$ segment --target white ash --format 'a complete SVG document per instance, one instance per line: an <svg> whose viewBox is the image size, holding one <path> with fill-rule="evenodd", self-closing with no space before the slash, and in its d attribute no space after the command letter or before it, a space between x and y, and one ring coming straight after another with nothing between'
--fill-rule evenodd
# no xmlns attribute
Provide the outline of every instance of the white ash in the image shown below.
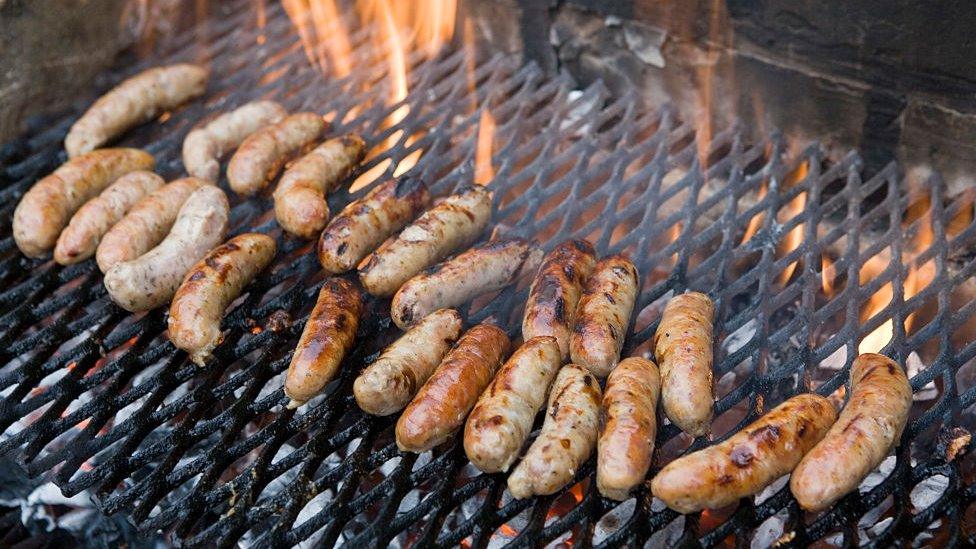
<svg viewBox="0 0 976 549"><path fill-rule="evenodd" d="M915 509L920 511L928 508L938 500L945 492L948 487L949 479L943 475L936 475L923 480L912 489L910 493L910 499L912 504Z"/></svg>
<svg viewBox="0 0 976 549"><path fill-rule="evenodd" d="M906 361L906 371L909 379L913 378L921 372L926 369L926 365L922 361L919 355L913 351L908 357ZM920 402L928 401L934 399L938 396L938 390L934 382L929 382L924 386L913 394L913 401Z"/></svg>
<svg viewBox="0 0 976 549"><path fill-rule="evenodd" d="M335 495L330 488L318 494L309 501L298 514L294 523L297 527L322 512L332 501ZM306 539L298 543L296 547L303 549L317 547L322 536L326 525L325 525Z"/></svg>
<svg viewBox="0 0 976 549"><path fill-rule="evenodd" d="M788 475L784 475L772 483L755 496L755 505L760 505L768 499L778 493L782 489L783 489L789 480L790 476Z"/></svg>
<svg viewBox="0 0 976 549"><path fill-rule="evenodd" d="M739 350L751 341L755 337L757 329L757 323L755 319L750 320L728 335L722 343L722 348L726 354L732 354Z"/></svg>
<svg viewBox="0 0 976 549"><path fill-rule="evenodd" d="M565 547L569 546L569 542L573 535L573 529L571 528L564 532L559 536L554 539L544 546L548 549L552 549Z"/></svg>
<svg viewBox="0 0 976 549"><path fill-rule="evenodd" d="M595 525L592 543L597 544L616 532L621 528L634 513L636 505L636 498L631 498L618 505L603 516Z"/></svg>
<svg viewBox="0 0 976 549"><path fill-rule="evenodd" d="M762 549L773 546L784 535L785 525L789 515L787 510L783 509L766 520L754 531L750 547L754 549Z"/></svg>
<svg viewBox="0 0 976 549"><path fill-rule="evenodd" d="M894 519L893 517L889 517L879 522L871 528L865 532L872 538L876 537L884 533L893 521ZM859 531L859 536L861 539L866 541L866 536L864 535L864 531Z"/></svg>
<svg viewBox="0 0 976 549"><path fill-rule="evenodd" d="M859 493L863 494L867 493L887 479L895 467L897 459L893 454L884 459L879 466L868 474L859 486Z"/></svg>
<svg viewBox="0 0 976 549"><path fill-rule="evenodd" d="M488 545L488 549L499 549L508 545L514 539L516 535L527 527L529 519L532 510L531 507L526 509L508 521L505 525L509 529L499 528L491 535ZM503 502L499 504L499 508L504 507L505 503L504 500L506 496L503 494ZM503 493L507 495L507 490ZM512 499L508 497L509 502Z"/></svg>
<svg viewBox="0 0 976 549"><path fill-rule="evenodd" d="M858 528L863 530L877 524L882 515L886 512L893 506L894 500L893 496L888 496L878 505L871 509L861 517L858 523Z"/></svg>
<svg viewBox="0 0 976 549"><path fill-rule="evenodd" d="M662 529L654 533L643 546L648 549L655 549L661 547L675 547L682 534L684 529L686 516L680 515L669 523Z"/></svg>
<svg viewBox="0 0 976 549"><path fill-rule="evenodd" d="M846 366L847 360L847 347L843 345L820 362L820 367L827 370L841 370Z"/></svg>
<svg viewBox="0 0 976 549"><path fill-rule="evenodd" d="M592 120L594 112L599 109L601 101L600 97L596 94L591 94L589 99L584 100L584 93L579 90L572 90L567 95L566 104L571 107L559 123L559 131L566 131L581 120ZM589 132L592 122L588 121L586 123L579 125L576 131L577 136L587 135Z"/></svg>

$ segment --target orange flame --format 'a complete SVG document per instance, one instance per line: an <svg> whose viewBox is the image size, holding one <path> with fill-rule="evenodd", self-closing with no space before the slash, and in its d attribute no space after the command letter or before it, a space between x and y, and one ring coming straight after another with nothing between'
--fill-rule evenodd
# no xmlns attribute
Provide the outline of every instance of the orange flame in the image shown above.
<svg viewBox="0 0 976 549"><path fill-rule="evenodd" d="M331 62L332 71L336 77L344 77L351 73L351 52L349 39L346 31L341 23L339 12L334 0L314 0L310 3L312 20L318 37L328 51L328 57ZM320 63L324 62L320 56Z"/></svg>
<svg viewBox="0 0 976 549"><path fill-rule="evenodd" d="M833 298L836 293L833 282L834 274L833 262L827 254L822 254L821 263L821 269L822 287L825 295L829 298Z"/></svg>
<svg viewBox="0 0 976 549"><path fill-rule="evenodd" d="M741 244L747 243L758 231L763 221L764 217L762 210L750 219L742 239ZM756 203L760 203L768 192L768 180L764 179L762 182L757 194Z"/></svg>
<svg viewBox="0 0 976 549"><path fill-rule="evenodd" d="M482 112L479 123L476 151L474 180L476 184L484 185L490 182L495 176L495 171L492 163L493 145L493 141L496 128L496 122L489 109L485 108Z"/></svg>
<svg viewBox="0 0 976 549"><path fill-rule="evenodd" d="M793 228L786 234L780 247L780 256L787 255L795 250L802 243L803 235L803 222ZM787 222L803 212L806 205L806 192L801 192L787 204L786 209L788 213L782 221ZM809 170L809 161L802 161L797 168L786 177L785 188L790 188L801 182L807 177ZM785 267L780 277L780 283L785 286L793 275L798 262L793 262Z"/></svg>
<svg viewBox="0 0 976 549"><path fill-rule="evenodd" d="M260 32L255 41L260 45L266 43L266 36L264 32L266 25L266 11L265 0L257 0L256 16L257 20L257 27Z"/></svg>

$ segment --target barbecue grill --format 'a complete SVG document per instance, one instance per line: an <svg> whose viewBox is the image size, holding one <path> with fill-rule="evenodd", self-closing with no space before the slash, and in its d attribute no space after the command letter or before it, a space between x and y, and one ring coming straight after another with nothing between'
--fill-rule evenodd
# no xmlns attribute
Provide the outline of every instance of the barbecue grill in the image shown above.
<svg viewBox="0 0 976 549"><path fill-rule="evenodd" d="M976 393L976 339L969 326L974 310L974 192L952 196L937 173L911 178L895 164L867 174L857 151L829 161L817 142L798 145L775 132L759 133L737 123L706 138L671 108L648 108L635 94L611 94L599 82L579 90L566 74L551 76L506 54L484 55L452 43L434 53L408 46L409 94L391 105L386 63L371 38L374 27L350 25L349 45L355 71L339 77L315 62L282 5L269 4L259 27L248 2L236 2L210 25L206 56L213 72L206 97L126 134L121 143L150 151L167 179L181 175L181 141L193 123L256 98L274 98L290 109L328 113L334 132L358 131L374 153L355 175L356 184L329 197L333 211L394 174L409 173L427 181L437 196L484 178L495 194L494 232L537 239L547 250L566 238L588 238L601 254L627 252L641 272L642 286L624 355L646 353L667 298L688 289L706 292L717 302L715 441L723 440L789 396L807 391L842 399L848 370L860 346L873 344L909 368L917 401L896 453L855 492L821 515L804 514L782 481L731 509L682 516L654 500L645 486L622 504L601 498L595 488L593 459L578 472L575 483L553 496L514 501L505 489L505 475L481 474L466 461L459 437L422 456L397 451L391 419L362 414L351 395L352 379L398 332L388 319L389 301L369 298L354 348L326 393L298 410L284 410L283 373L323 280L311 244L284 236L272 217L270 197L232 201L231 235L254 230L276 237L279 255L225 316L225 339L206 368L197 367L165 339L165 310L130 315L109 301L93 260L67 268L23 257L14 246L10 223L19 196L66 159L61 144L68 128L95 96L85 97L72 111L36 117L25 134L2 147L0 203L0 452L21 462L30 476L52 480L66 496L87 493L104 515L121 514L145 533L160 532L188 546L233 545L287 546L309 541L325 545L532 546L554 542L612 547L627 545L830 544L972 544L973 467L968 454ZM527 283L473 302L463 313L470 324L490 319L518 335ZM674 457L710 444L666 424L659 429L653 474ZM196 59L199 45L189 36L166 54L118 67L104 79L108 86L150 66ZM483 139L489 118L495 133Z"/></svg>

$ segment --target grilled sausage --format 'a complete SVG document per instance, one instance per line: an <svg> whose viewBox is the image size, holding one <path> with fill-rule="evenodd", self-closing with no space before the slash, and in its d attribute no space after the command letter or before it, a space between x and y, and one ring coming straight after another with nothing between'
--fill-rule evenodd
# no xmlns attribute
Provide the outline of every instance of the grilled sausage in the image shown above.
<svg viewBox="0 0 976 549"><path fill-rule="evenodd" d="M65 146L68 156L72 158L96 149L133 126L143 123L204 93L209 72L203 67L190 64L175 64L149 69L127 79L97 100L71 128L65 139Z"/></svg>
<svg viewBox="0 0 976 549"><path fill-rule="evenodd" d="M492 240L474 247L408 280L396 293L391 303L391 318L397 326L404 328L437 309L457 307L480 295L500 289L535 271L541 262L543 252L531 242L521 239Z"/></svg>
<svg viewBox="0 0 976 549"><path fill-rule="evenodd" d="M422 453L444 442L461 427L466 417L508 353L510 342L504 331L492 325L480 324L467 331L448 354L404 411L396 424L396 441L400 450Z"/></svg>
<svg viewBox="0 0 976 549"><path fill-rule="evenodd" d="M790 483L791 490L802 508L811 511L819 511L827 508L844 495L856 489L869 472L878 466L897 443L906 424L912 401L912 390L905 372L897 363L882 355L870 353L857 356L851 370L851 391L849 400L838 419L825 436L801 461L793 473Z"/></svg>
<svg viewBox="0 0 976 549"><path fill-rule="evenodd" d="M673 297L667 305L654 338L655 353L661 367L662 381L662 403L665 414L678 427L692 436L702 436L709 431L713 413L712 330L713 302L705 295L694 291Z"/></svg>
<svg viewBox="0 0 976 549"><path fill-rule="evenodd" d="M122 307L132 312L149 310L169 302L175 293L187 271L211 249L223 240L228 226L229 206L226 195L218 187L205 185L194 192L182 207L171 231L161 243L150 251L134 260L116 264L104 275L104 283L111 298Z"/></svg>
<svg viewBox="0 0 976 549"><path fill-rule="evenodd" d="M275 240L265 235L254 233L247 233L235 237L211 251L191 268L184 278L171 303L168 325L169 340L177 347L188 352L192 361L203 367L212 351L220 342L221 336L220 324L227 306L239 296L246 285L272 261L276 250Z"/></svg>
<svg viewBox="0 0 976 549"><path fill-rule="evenodd" d="M569 483L592 452L596 442L598 431L601 391L596 378L586 369L574 364L568 364L559 370L550 392L547 412L539 435L508 479L508 487L513 497L521 499L537 495L548 495L554 493Z"/></svg>
<svg viewBox="0 0 976 549"><path fill-rule="evenodd" d="M284 389L290 400L287 408L296 408L315 396L332 380L348 350L352 348L363 308L361 292L353 283L339 278L330 278L325 282L306 324L288 369Z"/></svg>
<svg viewBox="0 0 976 549"><path fill-rule="evenodd" d="M598 377L606 377L614 367L619 359L638 292L638 273L632 262L624 256L616 255L605 258L597 263L592 274L586 284L584 292L577 307L574 319L574 328L570 338L570 353L573 362L586 367Z"/></svg>
<svg viewBox="0 0 976 549"><path fill-rule="evenodd" d="M287 111L277 102L266 100L261 100L248 103L230 112L224 113L203 126L191 130L183 141L182 156L184 167L189 175L211 182L217 182L220 172L220 159L230 151L238 147L246 137L265 126L279 122L287 115Z"/></svg>
<svg viewBox="0 0 976 549"><path fill-rule="evenodd" d="M360 264L359 271L360 280L367 291L375 296L386 297L391 296L408 280L425 269L444 259L454 251L468 246L475 241L490 220L492 194L482 187L471 187L459 193L450 196L423 214L396 237L392 237Z"/></svg>
<svg viewBox="0 0 976 549"><path fill-rule="evenodd" d="M516 459L531 431L534 419L544 403L549 387L562 363L557 342L553 337L541 336L526 341L512 356L501 369L486 391L482 394L467 421L464 434L464 449L470 461L482 471L490 473L506 471Z"/></svg>
<svg viewBox="0 0 976 549"><path fill-rule="evenodd" d="M650 361L635 356L621 361L609 375L603 398L603 420L598 445L597 474L597 487L604 497L620 501L627 499L629 492L643 482L651 463L656 433L656 408L661 386L661 379L656 365Z"/></svg>
<svg viewBox="0 0 976 549"><path fill-rule="evenodd" d="M652 493L669 507L683 514L709 509L717 509L736 502L740 498L755 494L794 468L806 452L823 438L836 416L834 409L828 400L816 394L801 394L786 401L724 442L692 453L672 461L657 474L651 484Z"/></svg>
<svg viewBox="0 0 976 549"><path fill-rule="evenodd" d="M358 135L351 134L326 141L295 162L286 170L274 192L274 204L276 219L285 231L301 238L311 239L319 235L327 223L330 213L325 196L336 189L339 185L363 159L365 152L365 143Z"/></svg>
<svg viewBox="0 0 976 549"><path fill-rule="evenodd" d="M21 199L14 213L13 224L13 236L18 247L27 257L41 257L55 246L58 236L74 214L84 203L93 198L119 177L132 171L153 169L155 162L151 155L139 149L117 148L96 151L71 159L35 184Z"/></svg>
<svg viewBox="0 0 976 549"><path fill-rule="evenodd" d="M288 116L279 122L265 127L250 134L242 143L229 162L227 169L227 176L230 187L238 194L249 196L256 194L265 188L269 182L276 177L286 162L312 145L326 129L326 124L319 115L309 112L303 112Z"/></svg>
<svg viewBox="0 0 976 549"><path fill-rule="evenodd" d="M461 333L462 319L455 310L445 309L431 313L384 350L380 356L364 370L355 381L353 387L355 397L361 409L373 415L384 416L397 412L404 408L416 394L422 384L426 382Z"/></svg>
<svg viewBox="0 0 976 549"><path fill-rule="evenodd" d="M596 263L595 252L592 245L587 240L570 240L559 244L544 259L532 283L526 305L522 327L522 334L525 339L546 335L556 337L564 361L569 358L569 344L573 319L585 282L592 272Z"/></svg>
<svg viewBox="0 0 976 549"><path fill-rule="evenodd" d="M318 255L320 262L327 273L336 274L352 270L365 257L385 240L412 220L430 203L430 196L424 181L414 177L403 177L377 186L363 197L347 205L325 228L318 243Z"/></svg>
<svg viewBox="0 0 976 549"><path fill-rule="evenodd" d="M54 252L54 258L59 264L66 265L84 261L93 255L102 236L130 210L142 198L160 188L166 182L159 176L149 171L135 171L122 176L102 192L99 196L88 201L77 211L58 239Z"/></svg>
<svg viewBox="0 0 976 549"><path fill-rule="evenodd" d="M108 230L97 247L95 257L100 270L105 273L116 264L136 259L150 250L161 242L171 230L183 205L192 194L207 183L197 178L188 177L173 181L140 200L123 218Z"/></svg>

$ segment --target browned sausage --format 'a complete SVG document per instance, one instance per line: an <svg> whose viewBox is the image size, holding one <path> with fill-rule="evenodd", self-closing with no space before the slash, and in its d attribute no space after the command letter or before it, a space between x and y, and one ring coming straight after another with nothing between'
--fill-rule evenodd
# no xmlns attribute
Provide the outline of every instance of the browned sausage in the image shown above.
<svg viewBox="0 0 976 549"><path fill-rule="evenodd" d="M823 438L836 416L834 409L827 399L815 394L801 394L786 401L726 441L679 458L665 466L652 481L652 493L672 509L685 514L706 509L716 509L735 503L738 499L758 493L777 479L793 470L804 454Z"/></svg>
<svg viewBox="0 0 976 549"><path fill-rule="evenodd" d="M819 511L829 507L844 495L856 489L867 475L880 464L897 443L906 424L912 402L912 390L904 370L896 363L883 355L868 353L856 357L851 370L851 391L849 400L838 419L825 436L801 461L793 473L790 483L792 492L802 507L810 511Z"/></svg>
<svg viewBox="0 0 976 549"><path fill-rule="evenodd" d="M667 417L684 432L694 436L701 436L709 432L713 411L712 332L713 302L705 295L694 291L673 297L667 304L659 327L654 337L655 352L661 368L662 380L662 406Z"/></svg>
<svg viewBox="0 0 976 549"><path fill-rule="evenodd" d="M533 281L529 294L522 325L522 334L525 339L546 335L556 337L564 361L569 358L569 342L573 325L573 318L585 283L591 274L596 263L595 252L592 245L587 240L569 240L558 245L546 256Z"/></svg>
<svg viewBox="0 0 976 549"><path fill-rule="evenodd" d="M189 132L183 142L182 155L184 167L189 175L214 183L218 180L220 171L220 159L226 154L240 145L246 137L267 125L277 123L287 115L287 111L275 101L260 100L248 103L230 112L224 113L202 127L196 128Z"/></svg>
<svg viewBox="0 0 976 549"><path fill-rule="evenodd" d="M401 450L419 453L424 452L444 442L463 425L464 420L508 353L510 342L504 331L492 325L480 324L467 331L447 355L434 373L403 412L396 425L396 442Z"/></svg>
<svg viewBox="0 0 976 549"><path fill-rule="evenodd" d="M464 434L464 446L466 454L473 464L481 470L488 473L506 471L517 458L532 429L533 422L546 397L549 387L562 364L556 339L548 336L541 336L526 341L512 356L501 369L486 391L482 394L467 421Z"/></svg>
<svg viewBox="0 0 976 549"><path fill-rule="evenodd" d="M227 176L230 187L237 193L247 196L254 195L266 187L278 174L287 161L312 146L326 128L326 123L319 115L309 112L303 112L288 116L279 122L265 127L249 135L234 154L228 164Z"/></svg>
<svg viewBox="0 0 976 549"><path fill-rule="evenodd" d="M288 408L296 408L315 396L332 380L344 356L353 345L363 307L362 297L359 289L353 284L340 278L330 278L325 283L319 294L316 304L308 319L288 369L285 384L285 394L291 399Z"/></svg>
<svg viewBox="0 0 976 549"><path fill-rule="evenodd" d="M621 361L608 377L602 408L604 420L598 442L597 485L600 492L604 497L620 501L627 499L630 491L643 482L651 463L656 433L656 407L661 385L661 380L656 365L650 361L635 356Z"/></svg>
<svg viewBox="0 0 976 549"><path fill-rule="evenodd" d="M586 283L585 290L576 310L573 332L570 338L570 352L573 362L586 367L598 377L606 377L615 366L619 358L627 333L638 290L638 276L636 268L630 260L620 254L605 258L597 263L592 274Z"/></svg>

